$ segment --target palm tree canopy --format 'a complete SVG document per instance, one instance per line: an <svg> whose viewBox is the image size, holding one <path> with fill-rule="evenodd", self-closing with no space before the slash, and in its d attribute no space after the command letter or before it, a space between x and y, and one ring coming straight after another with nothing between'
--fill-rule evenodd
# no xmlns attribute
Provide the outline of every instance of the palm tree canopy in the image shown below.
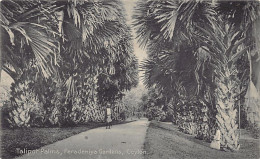
<svg viewBox="0 0 260 159"><path fill-rule="evenodd" d="M58 42L55 37L58 35L55 29L51 28L56 25L54 18L54 13L57 7L53 6L53 2L45 2L35 1L31 2L15 1L1 1L1 35L2 55L1 59L3 62L3 69L13 77L19 73L24 66L25 63L22 64L21 61L27 61L26 64L32 59L34 60L38 68L45 77L49 77L54 70L53 66L55 66L55 57L58 52Z"/></svg>

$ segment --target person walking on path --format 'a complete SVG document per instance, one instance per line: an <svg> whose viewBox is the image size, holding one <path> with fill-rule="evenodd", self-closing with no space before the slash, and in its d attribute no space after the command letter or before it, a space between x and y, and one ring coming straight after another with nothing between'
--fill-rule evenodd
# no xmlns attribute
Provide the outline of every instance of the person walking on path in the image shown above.
<svg viewBox="0 0 260 159"><path fill-rule="evenodd" d="M106 108L106 129L110 129L111 125L112 127L111 121L112 123L111 112L111 108L107 107L109 108Z"/></svg>

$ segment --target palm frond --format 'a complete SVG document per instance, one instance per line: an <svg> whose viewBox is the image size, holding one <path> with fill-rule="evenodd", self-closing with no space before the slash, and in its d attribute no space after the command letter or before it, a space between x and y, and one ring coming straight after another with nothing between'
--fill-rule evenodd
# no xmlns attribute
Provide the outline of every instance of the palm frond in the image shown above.
<svg viewBox="0 0 260 159"><path fill-rule="evenodd" d="M54 37L56 33L51 27L46 25L47 23L51 24L51 20L47 20L39 21L39 19L51 19L51 13L48 11L52 9L53 13L55 9L54 3L42 2L32 2L12 1L7 1L1 2L1 15L2 19L1 23L1 27L5 29L9 36L10 43L4 42L8 45L11 44L14 46L9 47L9 51L15 52L16 56L22 58L28 55L27 59L33 60L35 59L37 61L38 67L44 75L44 77L49 77L53 71L53 63L48 61L52 61L54 56L57 52L57 43ZM24 20L22 23L20 20L21 16ZM45 23L40 23L44 21Z"/></svg>

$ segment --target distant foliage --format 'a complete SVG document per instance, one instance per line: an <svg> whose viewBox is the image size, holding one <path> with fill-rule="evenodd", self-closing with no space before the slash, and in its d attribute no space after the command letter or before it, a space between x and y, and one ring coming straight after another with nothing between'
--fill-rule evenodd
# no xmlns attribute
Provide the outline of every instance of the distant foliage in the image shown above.
<svg viewBox="0 0 260 159"><path fill-rule="evenodd" d="M166 119L166 114L161 108L157 107L151 107L150 109L149 107L146 113L146 117L149 119L147 120L151 120L162 121Z"/></svg>

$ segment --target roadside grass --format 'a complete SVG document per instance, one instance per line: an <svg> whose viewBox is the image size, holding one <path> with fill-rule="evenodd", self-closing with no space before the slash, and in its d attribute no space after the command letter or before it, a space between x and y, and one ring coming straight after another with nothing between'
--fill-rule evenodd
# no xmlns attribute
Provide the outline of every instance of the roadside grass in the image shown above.
<svg viewBox="0 0 260 159"><path fill-rule="evenodd" d="M19 151L20 150L34 150L53 143L60 140L67 138L85 131L95 128L105 126L105 123L88 123L88 124L70 127L50 128L29 128L9 129L3 128L1 131L1 150L0 152L2 159L11 159L21 155ZM127 123L132 121L113 121L112 125L122 124Z"/></svg>
<svg viewBox="0 0 260 159"><path fill-rule="evenodd" d="M178 131L177 126L168 123L152 121L149 126L146 136L144 147L144 151L146 151L145 159L205 159L260 159L260 140L252 138L246 130L241 131L240 145L241 145L239 152L229 152L221 151L210 148L210 143L197 139L192 135L188 135Z"/></svg>

